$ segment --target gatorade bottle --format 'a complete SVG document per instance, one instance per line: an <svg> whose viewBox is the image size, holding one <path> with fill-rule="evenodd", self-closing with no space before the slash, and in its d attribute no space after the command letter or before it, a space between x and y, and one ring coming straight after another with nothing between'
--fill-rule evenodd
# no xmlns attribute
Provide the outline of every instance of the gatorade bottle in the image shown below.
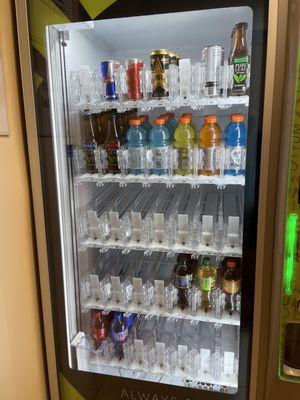
<svg viewBox="0 0 300 400"><path fill-rule="evenodd" d="M169 132L169 139L170 143L173 143L174 139L174 136L175 130L169 120L169 117L165 114L163 115L162 115L158 118L163 118L165 122L165 126L166 126Z"/></svg>
<svg viewBox="0 0 300 400"><path fill-rule="evenodd" d="M165 114L168 118L168 121L172 126L175 133L176 128L178 127L178 123L175 118L175 114L173 112L169 112Z"/></svg>
<svg viewBox="0 0 300 400"><path fill-rule="evenodd" d="M161 175L168 173L168 159L169 153L168 155L169 145L169 131L165 125L165 120L162 118L156 118L155 125L152 129L150 133L150 140L149 145L152 150L152 160L150 173L154 174Z"/></svg>
<svg viewBox="0 0 300 400"><path fill-rule="evenodd" d="M191 120L190 124L193 129L195 133L195 138L197 134L197 129L195 123L193 121L193 114L191 113L186 113L181 115L184 117L186 117L190 118L190 122Z"/></svg>
<svg viewBox="0 0 300 400"><path fill-rule="evenodd" d="M198 174L207 175L220 175L219 162L221 143L221 129L217 121L216 115L209 115L205 117L205 122L202 127L199 133L199 138L198 147L203 150L203 161L202 168L198 170Z"/></svg>
<svg viewBox="0 0 300 400"><path fill-rule="evenodd" d="M224 174L231 175L245 175L246 148L246 142L247 138L246 127L244 123L244 116L241 114L231 114L231 122L227 126L225 132L225 159Z"/></svg>
<svg viewBox="0 0 300 400"><path fill-rule="evenodd" d="M146 139L146 134L145 130L141 127L141 123L138 118L130 119L130 127L126 134L128 154L128 173L138 175L136 174L141 174L145 173L146 150L147 146Z"/></svg>
<svg viewBox="0 0 300 400"><path fill-rule="evenodd" d="M138 118L140 119L142 128L146 131L147 137L146 139L148 143L149 139L150 133L153 126L152 125L149 121L149 116L145 114L146 115L140 115Z"/></svg>
<svg viewBox="0 0 300 400"><path fill-rule="evenodd" d="M190 119L187 117L181 117L179 121L179 125L175 132L174 138L175 140L174 144L174 148L178 149L178 168L174 170L175 174L182 175L188 175L193 173L192 162L190 158L189 150L194 148L195 142L195 134L193 130L190 125Z"/></svg>

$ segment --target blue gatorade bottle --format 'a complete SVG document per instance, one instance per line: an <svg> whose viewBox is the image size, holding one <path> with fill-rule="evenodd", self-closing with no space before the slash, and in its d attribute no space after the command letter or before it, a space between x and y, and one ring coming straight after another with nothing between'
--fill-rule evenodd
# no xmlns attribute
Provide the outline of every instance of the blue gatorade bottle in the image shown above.
<svg viewBox="0 0 300 400"><path fill-rule="evenodd" d="M225 133L225 157L224 174L229 175L245 175L246 150L246 146L247 136L246 127L244 123L244 116L241 114L231 114L231 121L226 128Z"/></svg>
<svg viewBox="0 0 300 400"><path fill-rule="evenodd" d="M169 124L173 127L174 133L176 129L179 125L175 118L175 113L171 112L169 112L165 114L168 118L168 119Z"/></svg>
<svg viewBox="0 0 300 400"><path fill-rule="evenodd" d="M155 119L155 124L150 133L150 138L149 145L152 151L151 168L150 170L151 174L163 175L168 173L169 146L169 131L165 125L165 119L160 117Z"/></svg>
<svg viewBox="0 0 300 400"><path fill-rule="evenodd" d="M153 127L151 123L149 121L149 116L146 114L142 115L141 115L137 118L139 118L141 122L141 126L146 132L147 136L146 140L149 141L150 133L150 132Z"/></svg>
<svg viewBox="0 0 300 400"><path fill-rule="evenodd" d="M137 175L145 173L146 169L146 153L147 147L146 136L146 132L141 126L140 118L135 118L130 120L130 127L126 135L127 142L128 160L128 173Z"/></svg>
<svg viewBox="0 0 300 400"><path fill-rule="evenodd" d="M169 142L172 143L174 142L174 136L175 130L169 120L169 116L166 114L159 116L159 118L163 118L165 122L165 127L168 129L169 133Z"/></svg>

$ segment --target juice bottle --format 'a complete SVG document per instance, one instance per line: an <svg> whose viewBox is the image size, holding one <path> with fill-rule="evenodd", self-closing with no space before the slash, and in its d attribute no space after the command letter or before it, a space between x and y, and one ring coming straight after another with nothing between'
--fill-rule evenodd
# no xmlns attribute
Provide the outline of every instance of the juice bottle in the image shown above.
<svg viewBox="0 0 300 400"><path fill-rule="evenodd" d="M204 257L201 265L197 267L197 273L196 271L197 281L197 285L201 292L201 307L206 313L212 307L211 300L211 295L212 291L216 288L217 278L217 269L213 266L209 257Z"/></svg>
<svg viewBox="0 0 300 400"><path fill-rule="evenodd" d="M231 121L226 128L225 133L225 137L224 141L225 147L225 161L224 174L229 175L245 175L246 148L246 139L247 141L246 127L244 123L244 116L241 114L231 114Z"/></svg>
<svg viewBox="0 0 300 400"><path fill-rule="evenodd" d="M225 258L222 263L221 278L221 289L226 295L225 305L225 309L231 314L236 310L236 306L237 294L240 293L241 287L241 270L238 259L232 258Z"/></svg>
<svg viewBox="0 0 300 400"><path fill-rule="evenodd" d="M174 170L175 174L182 175L188 175L193 173L192 162L190 158L189 150L194 148L195 142L195 134L193 130L190 125L190 119L187 117L181 117L179 121L179 125L175 132L174 137L175 141L174 144L174 148L178 149L178 168Z"/></svg>
<svg viewBox="0 0 300 400"><path fill-rule="evenodd" d="M122 144L121 141L120 129L119 129L117 112L113 111L108 118L107 133L106 139L104 145L107 155L107 172L115 174L120 172L118 164L117 150L119 149Z"/></svg>
<svg viewBox="0 0 300 400"><path fill-rule="evenodd" d="M146 114L142 115L141 114L138 118L140 119L142 128L146 131L147 135L147 141L149 141L150 132L153 126L152 125L149 121L149 116Z"/></svg>
<svg viewBox="0 0 300 400"><path fill-rule="evenodd" d="M138 175L136 174L141 174L145 173L146 149L147 149L146 134L145 130L141 127L141 123L138 118L130 119L130 127L126 134L128 154L128 173Z"/></svg>
<svg viewBox="0 0 300 400"><path fill-rule="evenodd" d="M162 118L156 118L155 125L152 129L150 133L150 140L149 145L152 150L152 160L150 173L154 174L161 175L168 173L168 159L169 153L168 155L169 147L169 132L165 125L165 120Z"/></svg>
<svg viewBox="0 0 300 400"><path fill-rule="evenodd" d="M203 150L203 163L202 168L198 170L198 174L207 175L216 175L220 174L219 163L220 152L222 136L221 138L221 129L217 121L216 115L209 115L205 117L205 121L199 133L198 147Z"/></svg>
<svg viewBox="0 0 300 400"><path fill-rule="evenodd" d="M191 120L190 124L194 131L195 135L196 138L197 133L197 129L195 123L193 121L193 114L191 113L186 113L182 114L183 117L187 117L190 118L190 122Z"/></svg>

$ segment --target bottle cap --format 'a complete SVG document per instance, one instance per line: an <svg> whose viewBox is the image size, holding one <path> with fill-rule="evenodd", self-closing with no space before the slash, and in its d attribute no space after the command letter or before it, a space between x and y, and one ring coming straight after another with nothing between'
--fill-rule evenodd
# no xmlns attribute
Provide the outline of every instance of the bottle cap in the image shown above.
<svg viewBox="0 0 300 400"><path fill-rule="evenodd" d="M241 22L236 24L235 23L234 29L247 29L248 27L248 23L246 22Z"/></svg>
<svg viewBox="0 0 300 400"><path fill-rule="evenodd" d="M179 124L183 125L185 124L189 124L190 122L190 118L188 117L181 117L179 120Z"/></svg>
<svg viewBox="0 0 300 400"><path fill-rule="evenodd" d="M155 124L157 125L161 125L165 124L165 119L160 117L159 117L155 119Z"/></svg>
<svg viewBox="0 0 300 400"><path fill-rule="evenodd" d="M211 264L210 258L208 257L204 257L202 263L202 264L206 266L210 266Z"/></svg>
<svg viewBox="0 0 300 400"><path fill-rule="evenodd" d="M232 259L228 259L226 263L227 267L230 268L235 268L236 266L236 261Z"/></svg>
<svg viewBox="0 0 300 400"><path fill-rule="evenodd" d="M239 122L244 121L244 116L242 114L236 113L238 114L232 114L231 117L231 121L234 122Z"/></svg>
<svg viewBox="0 0 300 400"><path fill-rule="evenodd" d="M142 123L141 122L139 118L135 118L133 120L132 118L129 122L131 127L132 126L138 126Z"/></svg>
<svg viewBox="0 0 300 400"><path fill-rule="evenodd" d="M193 114L191 113L185 113L181 115L183 116L181 117L189 117L191 121L193 117Z"/></svg>
<svg viewBox="0 0 300 400"><path fill-rule="evenodd" d="M215 115L207 115L209 116L205 116L205 123L216 123L217 120L217 116Z"/></svg>

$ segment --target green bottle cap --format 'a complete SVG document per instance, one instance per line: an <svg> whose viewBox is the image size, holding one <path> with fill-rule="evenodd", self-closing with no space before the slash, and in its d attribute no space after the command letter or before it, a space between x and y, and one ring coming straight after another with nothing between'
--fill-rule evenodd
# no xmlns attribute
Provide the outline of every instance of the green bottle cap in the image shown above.
<svg viewBox="0 0 300 400"><path fill-rule="evenodd" d="M204 257L203 260L203 265L208 266L212 265L211 264L210 258L208 257Z"/></svg>

